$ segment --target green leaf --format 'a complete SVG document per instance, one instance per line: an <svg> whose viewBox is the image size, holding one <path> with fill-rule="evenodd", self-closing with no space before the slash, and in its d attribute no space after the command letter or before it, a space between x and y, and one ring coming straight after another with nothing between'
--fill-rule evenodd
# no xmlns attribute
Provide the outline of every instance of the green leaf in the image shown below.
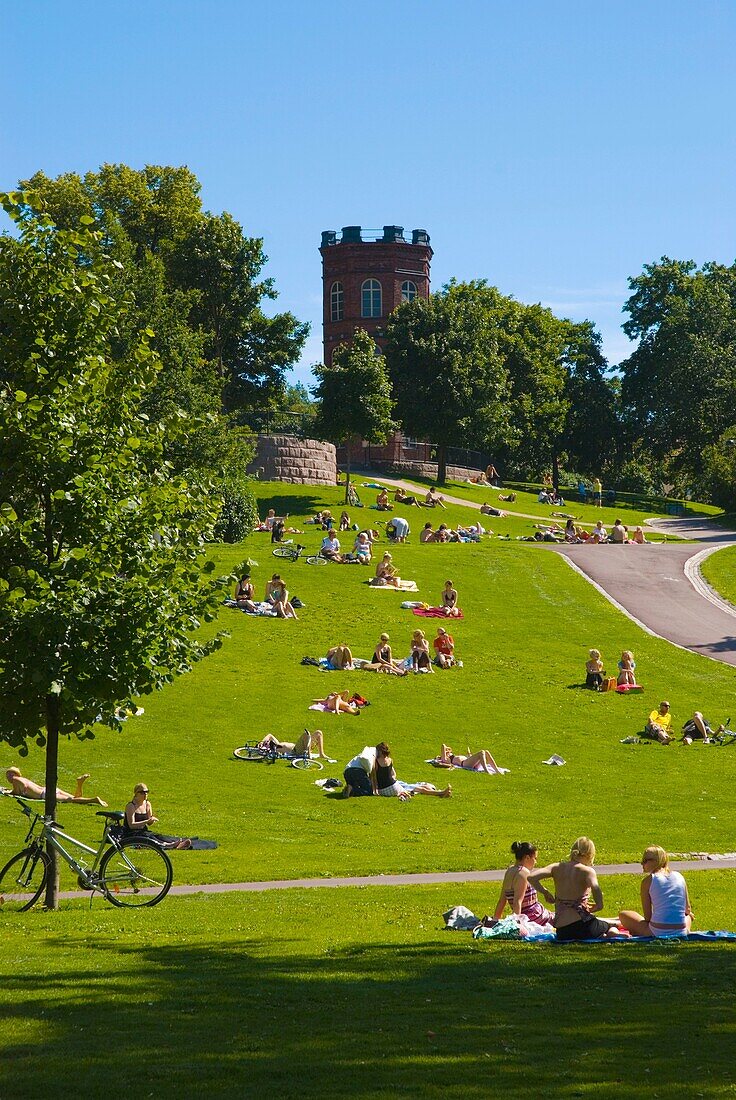
<svg viewBox="0 0 736 1100"><path fill-rule="evenodd" d="M17 403L25 403L28 396L26 392L22 390L16 390L15 393L15 399Z"/></svg>
<svg viewBox="0 0 736 1100"><path fill-rule="evenodd" d="M9 503L5 502L0 505L0 516L9 522L15 522L18 518L17 514L13 508Z"/></svg>

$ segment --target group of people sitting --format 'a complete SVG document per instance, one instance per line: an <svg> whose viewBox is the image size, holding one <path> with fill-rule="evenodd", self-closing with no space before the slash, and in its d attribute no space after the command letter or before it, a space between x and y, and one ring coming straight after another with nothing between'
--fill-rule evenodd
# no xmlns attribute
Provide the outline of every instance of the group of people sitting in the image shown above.
<svg viewBox="0 0 736 1100"><path fill-rule="evenodd" d="M513 914L525 917L537 925L555 927L557 939L563 941L598 940L624 935L663 938L682 936L690 932L693 916L686 883L680 872L670 870L668 854L660 846L650 846L643 853L641 864L645 873L640 890L642 912L624 909L615 917L599 917L604 907L603 894L594 868L595 845L588 837L580 837L574 842L568 859L537 869L538 848L534 843L518 841L510 846L516 860L505 872L493 921L501 920L508 906ZM539 900L539 893L554 909L554 913L544 907ZM554 892L542 884L551 878Z"/></svg>
<svg viewBox="0 0 736 1100"><path fill-rule="evenodd" d="M571 543L601 544L605 543L619 545L630 544L650 544L641 526L636 526L633 533L618 517L609 533L600 519L590 532L574 523L573 519L568 519L563 533L565 541Z"/></svg>
<svg viewBox="0 0 736 1100"><path fill-rule="evenodd" d="M723 735L730 732L726 725L721 724L714 729L701 712L695 711L692 717L685 722L682 728L681 743L687 747L697 740L707 744L721 740ZM672 716L670 708L670 703L666 700L662 700L658 708L650 713L642 735L665 745L673 743L675 738L672 728Z"/></svg>
<svg viewBox="0 0 736 1100"><path fill-rule="evenodd" d="M589 656L585 666L586 675L585 686L596 691L608 690L611 686L610 679L606 673L600 651L594 648L589 650ZM618 663L614 687L629 689L638 687L635 675L636 666L632 651L624 650Z"/></svg>
<svg viewBox="0 0 736 1100"><path fill-rule="evenodd" d="M263 613L268 614L268 608L275 617L296 619L298 618L285 583L280 574L274 573L271 579L267 581L263 601L257 602L255 598L255 587L251 579L250 574L246 573L241 577L236 586L233 597L233 603L240 609L253 614ZM263 606L266 610L260 611Z"/></svg>
<svg viewBox="0 0 736 1100"><path fill-rule="evenodd" d="M435 532L431 522L426 522L420 534L420 543L478 542L486 531L480 524L460 525L453 529L442 523Z"/></svg>
<svg viewBox="0 0 736 1100"><path fill-rule="evenodd" d="M433 665L441 669L451 668L460 662L456 660L454 639L444 627L438 627L436 637L432 640L433 658L431 654L429 640L421 629L414 630L411 638L409 655L405 658L394 658L388 632L382 632L370 660L362 660L354 657L348 644L341 643L329 649L325 657L326 667L331 670L348 671L359 669L363 671L371 671L398 676L405 676L412 672L434 672Z"/></svg>
<svg viewBox="0 0 736 1100"><path fill-rule="evenodd" d="M399 487L394 491L394 502L408 506L427 507L438 507L445 508L444 498L436 492L436 487L431 485L422 502L416 496L407 494L403 488ZM390 501L387 489L383 486L380 490L376 499L376 508L380 511L393 511L393 505Z"/></svg>

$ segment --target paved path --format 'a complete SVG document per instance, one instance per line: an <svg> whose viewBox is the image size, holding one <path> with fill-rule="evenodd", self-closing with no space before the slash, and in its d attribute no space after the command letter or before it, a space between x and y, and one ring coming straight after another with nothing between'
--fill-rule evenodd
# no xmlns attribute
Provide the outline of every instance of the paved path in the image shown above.
<svg viewBox="0 0 736 1100"><path fill-rule="evenodd" d="M562 555L615 605L646 631L681 647L736 667L736 609L711 589L700 573L700 564L707 556L723 546L736 543L736 533L701 518L688 519L654 519L647 522L652 529L676 538L696 541L635 546L540 545ZM424 493L423 489L408 481L384 479L387 483L417 493ZM477 509L481 505L445 494L447 502ZM537 520L549 520L548 516L509 512L510 515Z"/></svg>
<svg viewBox="0 0 736 1100"><path fill-rule="evenodd" d="M409 481L393 478L381 478L380 484L395 488L400 487L421 499L425 498L427 491L427 486L419 486ZM555 518L549 514L543 515L520 512L513 510L506 510L505 514L510 518L516 517L523 518L549 523L555 522ZM481 504L473 501L447 494L443 490L441 494L447 503L461 506L480 511ZM421 516L435 514L439 516L443 513L441 508L434 508L420 510ZM593 527L595 523L578 521L581 526ZM488 500L494 508L500 503L502 511L504 502L494 502ZM412 505L406 509L406 514L410 517ZM492 521L498 517L487 516L487 521ZM488 485L489 490L495 488Z"/></svg>
<svg viewBox="0 0 736 1100"><path fill-rule="evenodd" d="M504 878L505 870L385 875L287 880L171 886L170 894L179 896L203 893L214 894L236 892L262 892L274 890L334 888L346 887L428 885L499 882ZM706 860L670 861L670 868L681 871L736 869L736 858ZM597 865L596 870L598 875L641 874L641 864ZM60 899L76 899L89 897L89 891L66 891L59 894ZM145 890L141 893L153 893L153 890Z"/></svg>

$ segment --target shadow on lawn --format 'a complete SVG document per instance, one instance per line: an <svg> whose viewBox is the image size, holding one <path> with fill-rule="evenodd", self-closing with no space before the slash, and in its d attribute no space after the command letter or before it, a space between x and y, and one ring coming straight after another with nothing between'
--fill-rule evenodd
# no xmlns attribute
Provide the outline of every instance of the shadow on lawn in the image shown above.
<svg viewBox="0 0 736 1100"><path fill-rule="evenodd" d="M275 495L263 498L260 507L264 518L269 508L274 508L276 516L286 516L291 514L300 521L298 525L303 524L303 517L311 517L318 511L323 510L324 506L318 496L305 494L297 497L285 495ZM293 511L296 505L299 510L297 514Z"/></svg>
<svg viewBox="0 0 736 1100"><path fill-rule="evenodd" d="M448 933L439 945L369 946L320 955L302 953L296 925L291 940L282 941L283 954L271 955L262 941L241 941L237 945L161 946L96 945L88 940L49 942L49 969L40 984L15 973L3 982L9 994L0 1094L15 1097L93 1095L135 1086L141 1096L374 1096L380 1093L462 1097L513 1095L577 1096L594 1089L597 1097L715 1095L736 1078L731 1055L734 1025L732 995L736 953L726 946L536 947L506 943L475 945L467 935ZM70 973L64 953L79 946L89 970ZM20 1027L43 1042L8 1043Z"/></svg>

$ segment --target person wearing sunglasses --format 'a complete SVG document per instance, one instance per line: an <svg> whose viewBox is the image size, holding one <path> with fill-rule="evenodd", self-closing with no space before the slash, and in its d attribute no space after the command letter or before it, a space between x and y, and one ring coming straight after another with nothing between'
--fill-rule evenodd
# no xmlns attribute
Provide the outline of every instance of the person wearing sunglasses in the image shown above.
<svg viewBox="0 0 736 1100"><path fill-rule="evenodd" d="M691 929L693 914L684 877L678 872L670 869L668 855L660 846L650 846L644 851L641 862L645 875L641 883L642 914L635 911L622 911L619 916L620 924L635 936L663 938L686 935Z"/></svg>
<svg viewBox="0 0 736 1100"><path fill-rule="evenodd" d="M192 847L192 842L190 838L167 836L149 831L149 826L157 823L159 819L154 814L148 797L150 792L146 784L139 783L135 786L132 800L126 805L125 812L124 832L129 835L142 835L164 848L184 850Z"/></svg>

